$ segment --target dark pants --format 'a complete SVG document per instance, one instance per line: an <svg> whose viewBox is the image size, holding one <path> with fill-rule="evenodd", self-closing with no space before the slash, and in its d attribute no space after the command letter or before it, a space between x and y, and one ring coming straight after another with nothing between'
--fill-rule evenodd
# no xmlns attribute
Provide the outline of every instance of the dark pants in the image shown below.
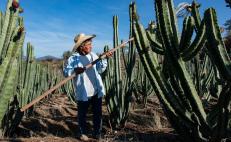
<svg viewBox="0 0 231 142"><path fill-rule="evenodd" d="M94 132L93 130L93 135L99 135L101 131L102 119L102 97L100 98L99 99L97 95L95 95L89 99L87 100L89 101L79 101L77 102L78 106L78 118L80 130L81 135L82 134L86 134L86 117L88 110L89 105L93 106L92 107L93 117L93 126Z"/></svg>

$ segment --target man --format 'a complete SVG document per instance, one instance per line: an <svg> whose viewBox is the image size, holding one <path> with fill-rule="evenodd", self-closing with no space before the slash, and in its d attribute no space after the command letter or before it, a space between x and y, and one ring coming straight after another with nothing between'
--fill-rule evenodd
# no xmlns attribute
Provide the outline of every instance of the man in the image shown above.
<svg viewBox="0 0 231 142"><path fill-rule="evenodd" d="M100 73L104 72L107 66L107 60L101 60L92 67L86 70L84 68L85 66L98 58L96 54L92 52L92 40L96 35L86 35L82 33L74 37L75 45L73 51L74 53L69 57L67 62L64 68L64 75L69 76L75 72L77 74L74 79L75 91L75 96L77 101L78 109L78 118L80 130L80 139L84 141L88 141L88 138L86 134L86 116L88 109L89 105L92 105L93 117L93 138L99 139L101 135L102 115L102 97L105 93L104 87ZM105 55L108 57L112 56L112 52L110 52Z"/></svg>

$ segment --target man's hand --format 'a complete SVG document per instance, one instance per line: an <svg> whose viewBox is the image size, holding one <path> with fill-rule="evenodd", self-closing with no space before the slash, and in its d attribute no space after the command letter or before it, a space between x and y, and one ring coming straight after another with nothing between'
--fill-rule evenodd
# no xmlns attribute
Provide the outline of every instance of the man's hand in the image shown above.
<svg viewBox="0 0 231 142"><path fill-rule="evenodd" d="M80 74L84 72L86 70L82 67L76 67L78 68L74 68L74 70L76 74Z"/></svg>
<svg viewBox="0 0 231 142"><path fill-rule="evenodd" d="M106 56L107 58L112 57L113 53L110 51L109 50L106 54Z"/></svg>

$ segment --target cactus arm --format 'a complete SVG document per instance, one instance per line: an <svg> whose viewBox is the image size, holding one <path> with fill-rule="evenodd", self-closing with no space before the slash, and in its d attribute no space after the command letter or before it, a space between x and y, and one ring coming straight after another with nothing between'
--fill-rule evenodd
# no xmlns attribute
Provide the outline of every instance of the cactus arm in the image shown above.
<svg viewBox="0 0 231 142"><path fill-rule="evenodd" d="M6 35L3 46L1 53L1 58L4 58L6 56L9 45L11 38L13 35L14 29L17 27L15 26L18 18L18 10L14 11L15 10L11 10L10 14L10 18L8 27Z"/></svg>
<svg viewBox="0 0 231 142"><path fill-rule="evenodd" d="M158 54L164 55L164 51L162 47L161 43L160 43L153 38L150 32L150 31L145 32L147 33L147 38L149 39L151 48L153 52L157 53Z"/></svg>
<svg viewBox="0 0 231 142"><path fill-rule="evenodd" d="M116 83L116 87L117 93L119 93L118 91L120 90L120 86L119 84L121 76L120 67L120 50L117 51L113 54L115 54L114 57L114 62L115 66L114 64L115 68L114 71L117 77L115 78L116 80L115 79ZM114 47L116 47L118 46L118 39L119 41L118 36L118 16L113 16L113 23L114 35L113 33L114 39L113 37L114 45L113 43Z"/></svg>
<svg viewBox="0 0 231 142"><path fill-rule="evenodd" d="M172 39L173 35L172 34L172 30L171 26L172 26L170 22L168 9L167 8L167 2L165 1L155 1L156 11L156 13L158 21L158 27L160 28L158 28L163 35L162 34L163 41L162 43L165 49L166 50L167 50L166 47L171 47L172 49L172 50L176 51L176 54L173 56L179 57L178 50L175 45L171 43L173 42ZM166 13L164 14L161 13ZM160 23L161 21L161 25ZM164 37L166 38L163 38Z"/></svg>
<svg viewBox="0 0 231 142"><path fill-rule="evenodd" d="M217 21L216 13L214 9L210 8L209 9L205 11L205 13L204 18L205 16L206 33L209 47L207 47L207 49L211 57L212 62L216 65L222 77L230 81L231 81L231 62L229 56L226 51L224 43L221 36L219 27Z"/></svg>
<svg viewBox="0 0 231 142"><path fill-rule="evenodd" d="M170 19L171 27L173 33L172 34L173 38L172 36L174 42L173 43L175 47L178 47L179 47L178 31L178 29L177 31L178 27L177 25L178 25L177 21L176 12L174 7L173 0L168 0L167 2L167 6L169 10L168 10ZM177 48L177 52L179 49Z"/></svg>
<svg viewBox="0 0 231 142"><path fill-rule="evenodd" d="M8 1L5 14L4 18L4 22L2 28L0 40L0 55L1 55L3 48L3 46L5 42L4 42L6 37L9 24L11 13L11 12L10 8L12 4L12 0L8 0Z"/></svg>
<svg viewBox="0 0 231 142"><path fill-rule="evenodd" d="M176 47L174 49L174 45L177 45L177 43L173 44L173 40L171 38L171 30L168 17L167 10L167 5L166 1L158 0L156 0L156 7L158 22L160 29L161 36L166 50L166 55L170 63L171 67L175 72L181 81L181 84L184 91L191 104L193 109L200 119L203 123L202 125L206 127L207 126L206 119L206 114L203 107L202 103L198 95L194 85L189 75L181 58L179 58L178 51Z"/></svg>
<svg viewBox="0 0 231 142"><path fill-rule="evenodd" d="M206 42L206 37L205 32L206 34L205 26L206 25L202 24L201 23L200 28L197 35L196 36L194 40L190 46L190 47L186 49L183 52L182 50L182 55L181 55L184 61L188 61L193 58L193 57L197 55L197 54L204 46Z"/></svg>
<svg viewBox="0 0 231 142"><path fill-rule="evenodd" d="M127 71L129 79L129 84L131 84L134 79L134 75L135 75L134 71L134 67L136 62L136 50L135 46L134 41L130 42L129 41L128 54L128 63L127 70L129 71ZM133 21L134 23L133 11L136 11L136 8L135 3L131 3L129 6L129 14L130 26L130 30L129 37L131 38L133 35Z"/></svg>
<svg viewBox="0 0 231 142"><path fill-rule="evenodd" d="M32 69L34 65L32 64L33 60L34 49L33 48L31 44L29 42L27 45L27 56L25 70L25 75L23 79L24 80L23 83L23 88L22 101L21 105L25 105L27 102L27 98L30 93L29 94L31 84L30 81L31 81L30 78L33 73L33 70Z"/></svg>
<svg viewBox="0 0 231 142"><path fill-rule="evenodd" d="M197 32L197 28L198 30L201 24L201 18L199 13L199 9L198 8L199 4L195 2L197 1L193 0L192 5L192 16L194 17L196 30Z"/></svg>
<svg viewBox="0 0 231 142"><path fill-rule="evenodd" d="M136 44L137 49L140 55L140 58L144 66L146 73L148 76L152 85L155 85L153 88L155 88L155 86L158 88L158 92L157 95L161 102L167 106L169 110L169 111L173 111L173 110L170 109L176 108L174 111L174 113L176 113L175 110L177 111L177 115L178 113L183 118L188 121L190 121L189 114L189 113L184 107L182 111L182 109L180 106L180 105L174 95L173 96L174 93L163 77L158 69L159 68L155 60L152 60L150 50L149 52L144 48L148 48L148 42L143 39L148 39L143 37L145 34L144 28L137 22L136 27L134 27L134 31ZM138 34L141 33L143 34ZM142 50L141 48L142 46Z"/></svg>
<svg viewBox="0 0 231 142"><path fill-rule="evenodd" d="M182 109L177 107L177 102L172 104L172 100L170 99L173 99L172 95L170 95L169 90L164 89L164 87L166 87L163 83L162 77L158 71L157 66L156 70L153 70L153 67L150 67L150 58L148 58L150 51L148 52L143 52L147 50L148 49L144 49L144 51L141 50L143 50L140 42L141 42L138 35L137 36L137 32L133 33L136 35L135 40L137 49L140 56L140 59L142 63L148 78L149 78L151 85L154 86L153 89L157 88L157 90L155 90L155 92L159 99L161 103L162 104L167 116L174 127L175 128L182 132L181 134L185 133L185 135L187 134L185 130L188 129L193 126L193 122L190 117L190 113L186 110L183 107ZM179 123L184 123L185 125L183 126ZM153 59L153 63L155 62Z"/></svg>
<svg viewBox="0 0 231 142"><path fill-rule="evenodd" d="M157 94L158 98L160 97L160 101L167 106L170 106L167 108L171 110L168 111L171 111L174 115L175 117L176 115L176 114L174 110L166 99L165 96L162 96L163 94L162 90L160 89L160 85L155 81L157 80L161 81L160 79L162 78L158 78L154 77L153 72L151 70L151 66L150 68L147 58L146 60L146 56L140 56L140 59L143 64L145 70L147 75L150 80L152 85L155 84L157 88L156 92L157 91L158 91ZM145 53L141 47L143 47L140 41L140 38L136 27L134 26L135 41L137 49L139 54L141 55ZM156 75L158 74L156 70L154 70ZM153 79L155 78L156 80ZM154 62L153 60L152 62ZM166 90L165 88L164 90ZM161 97L159 96L161 95Z"/></svg>
<svg viewBox="0 0 231 142"><path fill-rule="evenodd" d="M194 19L190 16L188 18L187 16L184 20L183 25L183 31L182 31L180 43L179 48L180 52L181 52L186 49L190 46L191 40L193 34L193 30L195 25Z"/></svg>

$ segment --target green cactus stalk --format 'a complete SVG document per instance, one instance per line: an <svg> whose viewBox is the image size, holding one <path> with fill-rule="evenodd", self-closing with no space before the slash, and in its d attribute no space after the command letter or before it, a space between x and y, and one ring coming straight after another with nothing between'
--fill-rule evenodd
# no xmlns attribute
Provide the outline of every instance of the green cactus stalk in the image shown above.
<svg viewBox="0 0 231 142"><path fill-rule="evenodd" d="M134 79L132 70L133 70L135 63L134 64L135 58L135 50L131 47L133 47L134 43L129 45L131 46L125 49L129 51L124 50L121 55L121 50L117 50L114 54L114 59L108 59L108 67L104 77L104 82L106 89L106 100L108 111L109 112L112 124L115 127L119 127L124 126L127 119L130 105L131 97L132 94L128 92L132 92L131 91L132 86L131 83ZM113 34L114 47L118 46L119 39L118 38L118 17L114 15L113 19L113 23L114 35ZM121 62L122 57L124 57L124 65L126 73L122 75L122 71Z"/></svg>
<svg viewBox="0 0 231 142"><path fill-rule="evenodd" d="M33 65L32 63L34 59L34 53L33 49L34 50L31 44L29 42L27 45L27 54L26 58L25 71L25 75L23 79L23 94L21 94L22 96L21 95L22 100L21 101L20 106L22 106L28 103L28 100L27 99L29 94L30 94L31 82L35 80L31 79L31 74L34 74L32 73L33 69Z"/></svg>
<svg viewBox="0 0 231 142"><path fill-rule="evenodd" d="M160 101L163 105L164 110L170 122L174 128L181 136L183 141L220 141L224 138L229 136L230 110L230 105L231 99L229 94L230 92L230 73L229 75L230 60L224 46L216 19L215 11L211 9L206 10L204 18L201 21L198 10L198 6L194 0L192 6L192 13L193 17L186 17L184 21L183 31L180 39L178 36L177 24L173 7L173 2L170 0L164 1L160 0L156 0L155 4L159 35L154 36L147 32L145 30L137 19L134 23L134 34L136 46L146 73ZM221 90L216 92L218 100L213 110L207 110L206 105L202 103L202 99L205 99L205 94L211 96L212 91L206 88L219 88L223 86ZM153 51L164 56L164 68L168 68L168 70L160 70L161 67L158 64L157 58L151 57L155 55L151 52ZM161 37L160 42L163 45L161 46L153 42L153 38L158 36ZM153 49L153 45L160 49L164 49L162 53L155 50L150 51L149 48ZM191 41L194 28L196 33L194 41ZM200 66L200 58L204 58L203 64ZM219 79L226 83L218 84ZM217 70L222 78L216 75Z"/></svg>
<svg viewBox="0 0 231 142"><path fill-rule="evenodd" d="M7 8L5 14L4 22L2 28L3 26L2 31L2 32L0 40L0 53L1 57L0 55L1 61L6 55L6 51L8 50L10 39L11 38L16 27L15 25L16 25L18 17L19 11L18 13L18 9L14 9L12 5L13 0L8 0Z"/></svg>
<svg viewBox="0 0 231 142"><path fill-rule="evenodd" d="M231 80L231 72L230 68L231 64L230 58L227 52L223 41L221 36L219 27L217 23L217 19L216 14L214 9L209 9L205 12L205 16L209 16L207 17L205 17L206 30L208 43L209 47L211 47L212 48L207 48L209 53L212 57L211 59L213 62L217 67L217 68L221 74L222 77L226 80Z"/></svg>
<svg viewBox="0 0 231 142"><path fill-rule="evenodd" d="M20 28L21 24L18 24L20 25L15 28L13 37L11 37L8 50L6 55L3 59L3 63L0 66L0 73L1 71L0 80L0 103L1 101L0 110L0 120L2 120L5 113L4 113L7 109L7 105L12 97L15 95L16 95L17 80L14 79L17 79L19 68L19 61L18 63L20 52L21 52L25 36L25 33L23 32L18 33L18 29ZM0 123L1 129L4 129L5 126L2 125L2 123Z"/></svg>
<svg viewBox="0 0 231 142"><path fill-rule="evenodd" d="M44 67L38 63L34 62L34 58L33 47L28 42L27 49L26 62L24 59L23 51L22 49L25 37L24 26L22 18L18 16L20 9L18 0L8 0L7 7L5 14L0 13L0 76L0 135L11 135L17 126L13 123L15 119L18 119L15 111L18 107L26 104L30 102L33 98L41 94L45 90L49 88L55 84L60 76L61 76L61 72L58 73L56 69ZM11 100L14 97L13 105ZM25 115L29 116L28 111ZM18 103L14 103L19 101L17 99L21 101ZM49 84L47 82L50 80ZM9 105L10 101L12 103ZM20 121L19 119L15 121ZM33 111L33 109L30 110Z"/></svg>
<svg viewBox="0 0 231 142"><path fill-rule="evenodd" d="M223 80L227 81L227 83L220 94L217 105L218 109L217 123L214 129L213 137L216 141L221 139L228 134L228 124L230 120L231 119L229 114L231 114L230 107L229 107L231 102L230 91L230 70L230 66L231 62L226 50L224 43L222 39L220 30L217 22L217 18L216 13L214 9L210 8L210 9L206 10L204 15L205 19L206 29L208 44L211 48L207 48L209 53L211 57L212 62L215 64Z"/></svg>

